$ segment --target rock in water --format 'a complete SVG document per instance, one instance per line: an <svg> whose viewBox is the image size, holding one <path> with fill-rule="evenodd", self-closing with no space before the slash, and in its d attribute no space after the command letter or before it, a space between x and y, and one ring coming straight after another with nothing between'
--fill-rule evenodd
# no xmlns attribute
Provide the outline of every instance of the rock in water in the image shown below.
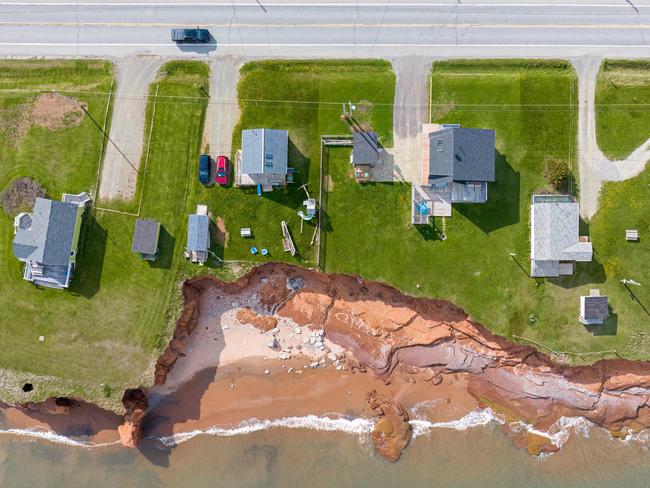
<svg viewBox="0 0 650 488"><path fill-rule="evenodd" d="M374 389L368 396L368 405L377 416L377 420L371 434L371 439L376 452L388 460L394 462L398 460L402 452L408 444L412 436L412 432L408 414L402 406L393 399L379 395Z"/></svg>
<svg viewBox="0 0 650 488"><path fill-rule="evenodd" d="M132 448L137 446L142 437L142 422L148 407L148 402L146 394L143 389L127 389L123 395L122 402L125 408L124 423L118 427L118 432L120 436L120 440L123 446Z"/></svg>

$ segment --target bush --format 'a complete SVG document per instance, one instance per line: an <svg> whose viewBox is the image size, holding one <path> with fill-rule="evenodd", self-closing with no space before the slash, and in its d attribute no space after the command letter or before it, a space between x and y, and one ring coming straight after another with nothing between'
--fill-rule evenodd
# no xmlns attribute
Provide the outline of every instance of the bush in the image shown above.
<svg viewBox="0 0 650 488"><path fill-rule="evenodd" d="M544 173L545 178L548 184L552 185L556 189L561 190L566 188L570 174L570 170L566 162L559 160L554 160L547 163Z"/></svg>
<svg viewBox="0 0 650 488"><path fill-rule="evenodd" d="M32 211L36 197L45 197L46 195L44 188L40 183L27 177L14 179L11 184L4 190L0 194L0 203L6 215L14 217L23 211Z"/></svg>

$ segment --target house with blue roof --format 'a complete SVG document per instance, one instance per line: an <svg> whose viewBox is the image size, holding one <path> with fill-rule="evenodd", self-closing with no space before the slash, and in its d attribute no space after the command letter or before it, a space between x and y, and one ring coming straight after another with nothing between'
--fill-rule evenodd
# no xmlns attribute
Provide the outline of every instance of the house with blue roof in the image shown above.
<svg viewBox="0 0 650 488"><path fill-rule="evenodd" d="M188 219L187 242L184 255L193 262L202 264L207 261L210 247L209 222L209 218L206 205L197 205L197 209L196 214L191 214Z"/></svg>
<svg viewBox="0 0 650 488"><path fill-rule="evenodd" d="M412 185L412 224L427 224L431 216L451 217L453 203L486 203L488 198L488 184L495 181L495 131L491 129L465 128L455 124L423 124L422 174L421 181Z"/></svg>
<svg viewBox="0 0 650 488"><path fill-rule="evenodd" d="M33 211L17 215L14 221L13 253L17 259L25 264L22 278L37 285L58 289L68 289L76 267L79 238L85 208L90 199L86 193L75 195L64 194L62 202L43 198L36 198Z"/></svg>
<svg viewBox="0 0 650 488"><path fill-rule="evenodd" d="M274 186L282 186L286 185L290 172L288 166L288 134L287 130L263 129L249 129L242 131L242 149L237 153L236 162L235 181L238 186L260 186L263 191L272 191Z"/></svg>

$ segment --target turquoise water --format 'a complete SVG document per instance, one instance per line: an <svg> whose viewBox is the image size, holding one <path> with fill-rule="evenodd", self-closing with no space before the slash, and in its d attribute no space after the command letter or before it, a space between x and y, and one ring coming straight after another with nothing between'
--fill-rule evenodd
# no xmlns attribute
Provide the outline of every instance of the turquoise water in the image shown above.
<svg viewBox="0 0 650 488"><path fill-rule="evenodd" d="M0 487L45 486L82 486L105 487L123 486L262 487L432 487L574 487L589 488L617 486L629 488L650 486L650 454L643 445L636 443L630 445L611 439L603 431L592 431L587 438L575 435L560 452L543 459L535 458L515 448L497 426L485 426L461 431L439 429L415 440L398 463L391 464L374 456L365 436L351 434L305 430L277 429L229 437L200 436L171 448L165 448L157 441L146 441L138 451L115 446L87 449L9 435L0 435Z"/></svg>

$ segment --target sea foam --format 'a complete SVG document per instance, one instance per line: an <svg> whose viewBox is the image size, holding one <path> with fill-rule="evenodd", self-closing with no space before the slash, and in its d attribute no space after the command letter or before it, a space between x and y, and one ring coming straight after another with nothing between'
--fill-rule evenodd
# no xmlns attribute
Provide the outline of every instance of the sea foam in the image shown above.
<svg viewBox="0 0 650 488"><path fill-rule="evenodd" d="M54 432L37 428L27 429L22 429L12 428L10 429L0 430L0 435L12 435L20 437L25 437L43 440L58 444L76 447L91 448L100 447L104 447L112 445L119 444L119 441L107 443L95 443L88 441L79 441L66 436L54 433Z"/></svg>
<svg viewBox="0 0 650 488"><path fill-rule="evenodd" d="M215 426L204 430L196 430L158 438L162 444L169 447L180 444L201 435L227 437L248 434L276 428L299 429L306 429L335 432L341 432L359 435L366 435L371 432L374 424L370 420L359 418L349 419L341 417L339 418L321 417L313 415L298 417L289 417L271 420L248 419L232 427L219 427Z"/></svg>

